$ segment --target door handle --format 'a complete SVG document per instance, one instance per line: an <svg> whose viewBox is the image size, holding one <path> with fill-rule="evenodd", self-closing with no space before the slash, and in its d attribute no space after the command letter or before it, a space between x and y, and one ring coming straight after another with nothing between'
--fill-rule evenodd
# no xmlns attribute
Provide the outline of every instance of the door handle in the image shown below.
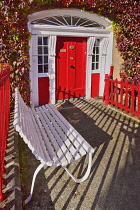
<svg viewBox="0 0 140 210"><path fill-rule="evenodd" d="M74 69L75 67L73 65L69 65L71 66L69 67Z"/></svg>

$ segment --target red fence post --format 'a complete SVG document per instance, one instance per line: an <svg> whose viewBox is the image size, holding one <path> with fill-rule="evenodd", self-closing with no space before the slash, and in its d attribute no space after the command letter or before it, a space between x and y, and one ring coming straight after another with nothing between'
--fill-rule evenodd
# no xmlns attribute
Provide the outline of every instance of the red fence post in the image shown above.
<svg viewBox="0 0 140 210"><path fill-rule="evenodd" d="M110 88L109 75L105 75L105 84L104 95L105 105L108 105L109 103L109 94Z"/></svg>
<svg viewBox="0 0 140 210"><path fill-rule="evenodd" d="M0 203L3 199L2 188L4 181L2 178L2 176L4 172L4 161L6 146L6 141L8 133L9 124L10 110L10 73L10 68L8 64L4 65L0 64L1 69L0 72Z"/></svg>
<svg viewBox="0 0 140 210"><path fill-rule="evenodd" d="M140 121L140 83L138 86L138 118Z"/></svg>
<svg viewBox="0 0 140 210"><path fill-rule="evenodd" d="M110 66L110 78L113 79L114 66Z"/></svg>
<svg viewBox="0 0 140 210"><path fill-rule="evenodd" d="M123 83L124 82L120 81L120 110L124 109L123 108L123 87L124 89Z"/></svg>
<svg viewBox="0 0 140 210"><path fill-rule="evenodd" d="M134 90L135 92L134 86L134 82L132 82L131 87L131 105L132 103L131 108L132 112L131 110L131 115L134 116L134 107L135 97L134 93L135 95Z"/></svg>
<svg viewBox="0 0 140 210"><path fill-rule="evenodd" d="M118 79L116 78L115 82L116 86L114 87L116 87L115 92L115 104L118 109Z"/></svg>
<svg viewBox="0 0 140 210"><path fill-rule="evenodd" d="M128 90L129 86L127 85L129 85L127 81L126 83L125 90L126 88L125 93L125 104L124 104L126 111L127 114L128 112Z"/></svg>

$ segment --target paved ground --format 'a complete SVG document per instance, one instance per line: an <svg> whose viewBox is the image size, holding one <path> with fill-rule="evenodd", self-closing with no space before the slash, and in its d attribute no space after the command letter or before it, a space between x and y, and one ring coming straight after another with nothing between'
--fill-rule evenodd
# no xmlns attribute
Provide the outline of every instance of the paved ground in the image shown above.
<svg viewBox="0 0 140 210"><path fill-rule="evenodd" d="M84 182L80 184L76 184L67 174L62 168L47 167L39 173L36 182L33 197L30 203L23 207L24 210L45 210L49 209L56 210L103 210L140 210L140 126L134 122L131 122L119 113L116 112L109 108L104 106L102 102L98 100L90 99L92 100L83 100L72 102L65 102L62 106L58 106L58 109L89 143L95 148L95 152L93 156L91 173L88 179ZM23 200L27 197L29 190L30 183L32 178L33 172L39 163L34 157L23 142L21 140L20 147L20 154L22 158L21 169L22 179L24 182L22 185L24 193ZM88 161L87 157L83 157L83 158L75 162L69 166L69 170L76 176L80 177L84 173L86 165Z"/></svg>

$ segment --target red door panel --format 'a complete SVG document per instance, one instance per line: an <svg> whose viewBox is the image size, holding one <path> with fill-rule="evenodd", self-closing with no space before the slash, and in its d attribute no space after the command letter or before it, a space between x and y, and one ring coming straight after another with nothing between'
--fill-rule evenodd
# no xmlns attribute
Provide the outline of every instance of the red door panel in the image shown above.
<svg viewBox="0 0 140 210"><path fill-rule="evenodd" d="M74 38L62 37L58 37L57 41L56 52L56 100L60 100L85 96L85 86L86 66L86 49L87 47L86 38L78 38L72 37Z"/></svg>
<svg viewBox="0 0 140 210"><path fill-rule="evenodd" d="M99 87L100 73L94 73L93 75L92 73L92 78L91 91L91 97L99 96Z"/></svg>
<svg viewBox="0 0 140 210"><path fill-rule="evenodd" d="M38 79L38 87L39 101L39 105L41 105L48 104L49 102L49 77L41 77L39 78Z"/></svg>

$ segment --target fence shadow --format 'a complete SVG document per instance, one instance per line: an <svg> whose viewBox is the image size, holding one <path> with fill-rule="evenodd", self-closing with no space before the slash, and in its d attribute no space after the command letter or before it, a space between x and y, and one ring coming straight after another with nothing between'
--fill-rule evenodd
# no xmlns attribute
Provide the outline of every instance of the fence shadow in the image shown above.
<svg viewBox="0 0 140 210"><path fill-rule="evenodd" d="M64 170L54 169L47 179L48 184L52 183L50 188L51 192L56 190L56 194L53 198L53 203L57 210L58 207L63 210L72 208L77 210L85 208L90 209L111 209L115 210L120 209L137 209L140 204L140 196L138 183L140 182L139 169L140 155L140 151L139 147L140 143L140 132L139 125L131 122L120 114L102 105L103 104L94 100L89 101L83 100L79 100L79 101L71 104L70 101L68 106L62 105L66 108L60 107L59 110L61 113L77 130L95 149L95 153L93 157L93 163L90 176L86 182L79 185L72 182L70 178L63 178L65 173ZM85 170L84 165L87 162L84 156L72 169L74 174L78 168L78 176L82 176ZM52 180L52 175L57 177L54 182ZM56 188L59 186L59 190ZM62 183L59 185L58 182Z"/></svg>
<svg viewBox="0 0 140 210"><path fill-rule="evenodd" d="M117 209L130 210L139 209L140 203L140 191L139 187L140 179L140 129L139 125L134 122L131 122L119 113L116 112L103 105L103 103L93 99L89 100L78 100L76 101L63 103L58 109L62 114L95 149L93 156L91 173L88 179L80 184L75 184L62 167L45 167L45 179L43 169L39 174L36 181L34 194L32 200L24 209L39 209L43 210L50 209L73 209L77 210L82 209L86 209L119 210ZM84 174L88 160L86 156L68 166L68 168L75 176L80 177ZM28 164L31 168L35 160L31 158ZM30 167L29 177L31 179L33 172ZM27 157L30 156L28 152L26 152Z"/></svg>
<svg viewBox="0 0 140 210"><path fill-rule="evenodd" d="M60 112L73 126L89 143L93 148L100 146L100 144L105 143L106 143L113 138L112 137L95 124L95 120L90 117L85 113L73 104L74 103L68 102L67 101L58 109ZM64 104L68 104L68 108L66 105ZM92 109L88 111L91 111L92 113ZM89 108L90 107L86 108L89 109ZM81 99L80 101L82 101ZM66 108L63 108L64 107Z"/></svg>

